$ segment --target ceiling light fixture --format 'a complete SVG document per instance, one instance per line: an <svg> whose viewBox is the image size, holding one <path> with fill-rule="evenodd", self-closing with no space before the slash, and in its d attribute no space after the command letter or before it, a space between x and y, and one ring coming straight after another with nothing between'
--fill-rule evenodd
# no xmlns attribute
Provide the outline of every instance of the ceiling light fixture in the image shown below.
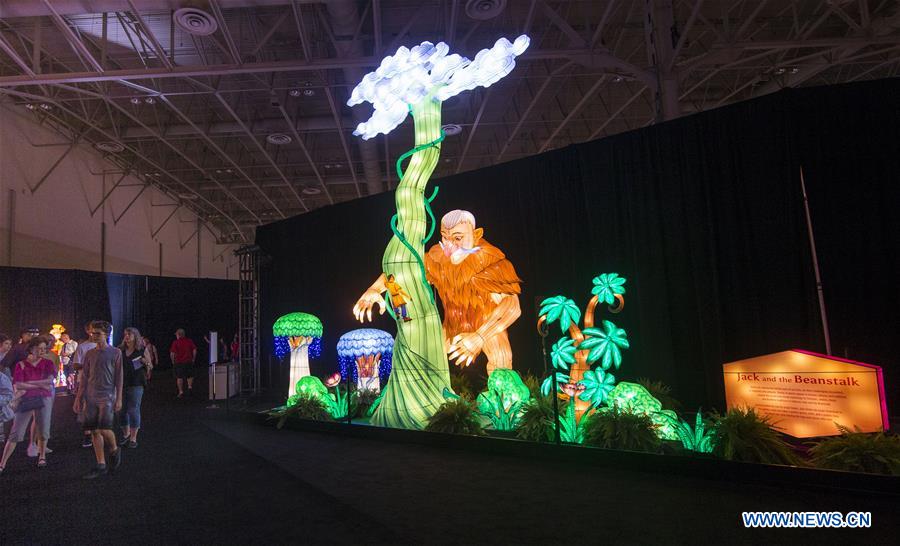
<svg viewBox="0 0 900 546"><path fill-rule="evenodd" d="M444 124L441 128L444 132L446 136L453 136L457 135L461 133L462 129L460 125L450 123L452 124Z"/></svg>
<svg viewBox="0 0 900 546"><path fill-rule="evenodd" d="M314 187L305 187L301 192L302 194L307 195L317 195L321 194L322 190L320 188Z"/></svg>
<svg viewBox="0 0 900 546"><path fill-rule="evenodd" d="M266 138L267 142L274 145L284 145L288 144L292 142L292 137L286 134L282 133L275 133L269 134Z"/></svg>
<svg viewBox="0 0 900 546"><path fill-rule="evenodd" d="M507 4L507 0L469 0L465 7L465 12L470 18L478 20L488 20L496 17L503 12Z"/></svg>
<svg viewBox="0 0 900 546"><path fill-rule="evenodd" d="M147 104L151 104L151 105L155 103L155 98L150 96L149 96L145 98L144 101Z"/></svg>
<svg viewBox="0 0 900 546"><path fill-rule="evenodd" d="M124 146L118 142L110 141L103 141L95 143L94 147L98 150L103 152L112 153L119 153L124 151Z"/></svg>
<svg viewBox="0 0 900 546"><path fill-rule="evenodd" d="M301 94L301 90L297 89L291 89L288 94L292 97L299 97Z"/></svg>
<svg viewBox="0 0 900 546"><path fill-rule="evenodd" d="M187 7L176 10L173 15L173 19L178 27L189 34L197 36L207 36L215 33L218 28L218 24L212 15L200 9Z"/></svg>
<svg viewBox="0 0 900 546"><path fill-rule="evenodd" d="M138 97L132 97L130 100L131 103L135 105L141 104L141 99Z"/></svg>

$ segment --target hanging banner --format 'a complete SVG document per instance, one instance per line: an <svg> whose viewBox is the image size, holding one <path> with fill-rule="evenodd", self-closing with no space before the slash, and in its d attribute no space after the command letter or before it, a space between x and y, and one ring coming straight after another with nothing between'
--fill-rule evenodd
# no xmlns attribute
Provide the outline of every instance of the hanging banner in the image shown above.
<svg viewBox="0 0 900 546"><path fill-rule="evenodd" d="M839 425L853 431L878 432L889 428L881 367L800 350L792 350L723 364L727 409L753 407L759 414L769 417L775 428L791 436L801 438L840 435Z"/></svg>

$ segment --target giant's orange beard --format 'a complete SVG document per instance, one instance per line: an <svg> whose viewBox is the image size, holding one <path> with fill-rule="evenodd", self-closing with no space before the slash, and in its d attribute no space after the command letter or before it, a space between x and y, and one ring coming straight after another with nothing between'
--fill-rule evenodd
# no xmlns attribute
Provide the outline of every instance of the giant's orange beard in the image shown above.
<svg viewBox="0 0 900 546"><path fill-rule="evenodd" d="M521 291L519 279L513 266L499 249L481 238L475 244L480 250L467 256L461 263L455 266L438 245L434 245L428 252L425 258L428 280L436 287L444 308L444 335L448 340L461 333L475 332L493 312L497 305L491 297L492 293L518 295Z"/></svg>

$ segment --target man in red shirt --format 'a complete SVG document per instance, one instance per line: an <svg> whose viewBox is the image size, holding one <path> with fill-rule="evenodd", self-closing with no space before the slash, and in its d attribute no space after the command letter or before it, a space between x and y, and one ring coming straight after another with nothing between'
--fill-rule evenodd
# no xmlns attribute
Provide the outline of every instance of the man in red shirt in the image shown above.
<svg viewBox="0 0 900 546"><path fill-rule="evenodd" d="M187 381L188 394L192 396L193 376L193 368L197 353L197 349L193 341L185 336L185 331L179 328L175 333L176 338L172 343L170 347L170 357L173 363L175 373L178 392L178 398L183 398L184 394L184 379Z"/></svg>

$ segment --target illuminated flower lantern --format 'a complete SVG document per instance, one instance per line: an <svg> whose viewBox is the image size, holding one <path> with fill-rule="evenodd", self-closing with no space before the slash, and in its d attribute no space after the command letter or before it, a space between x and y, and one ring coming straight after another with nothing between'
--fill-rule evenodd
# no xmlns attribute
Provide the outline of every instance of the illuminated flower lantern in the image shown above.
<svg viewBox="0 0 900 546"><path fill-rule="evenodd" d="M388 281L402 287L409 297L404 299L409 320L397 320L398 330L392 356L393 370L371 422L381 426L420 429L443 402L442 390L449 387L449 374L441 322L432 289L426 277L424 246L436 228L429 204L434 195L426 199L425 188L438 162L444 134L441 130L441 102L464 91L491 85L510 73L515 66L515 58L527 49L530 39L523 35L511 42L502 37L491 48L480 51L473 60L449 52L448 44L424 42L410 50L401 46L394 55L385 58L374 72L368 73L354 89L347 104L352 106L368 102L374 106L374 112L369 120L358 125L354 134L365 139L390 132L412 114L415 126L415 147L400 157L397 167L400 180L395 193L396 213L390 222L393 235L384 252L381 274L353 307L357 319L371 318L372 307L379 304L382 314L386 309L384 297ZM402 172L401 161L411 156L407 171Z"/></svg>
<svg viewBox="0 0 900 546"><path fill-rule="evenodd" d="M309 356L318 357L321 351L321 340L323 329L321 321L313 315L306 313L296 312L279 317L273 326L273 332L275 340L275 355L280 359L290 353L291 357L290 362L289 397L297 393L296 388L299 379L310 375L309 364Z"/></svg>
<svg viewBox="0 0 900 546"><path fill-rule="evenodd" d="M364 328L350 331L341 336L337 344L341 376L346 380L356 380L358 390L367 390L380 391L380 376L386 376L390 373L394 339L389 333L378 329Z"/></svg>

